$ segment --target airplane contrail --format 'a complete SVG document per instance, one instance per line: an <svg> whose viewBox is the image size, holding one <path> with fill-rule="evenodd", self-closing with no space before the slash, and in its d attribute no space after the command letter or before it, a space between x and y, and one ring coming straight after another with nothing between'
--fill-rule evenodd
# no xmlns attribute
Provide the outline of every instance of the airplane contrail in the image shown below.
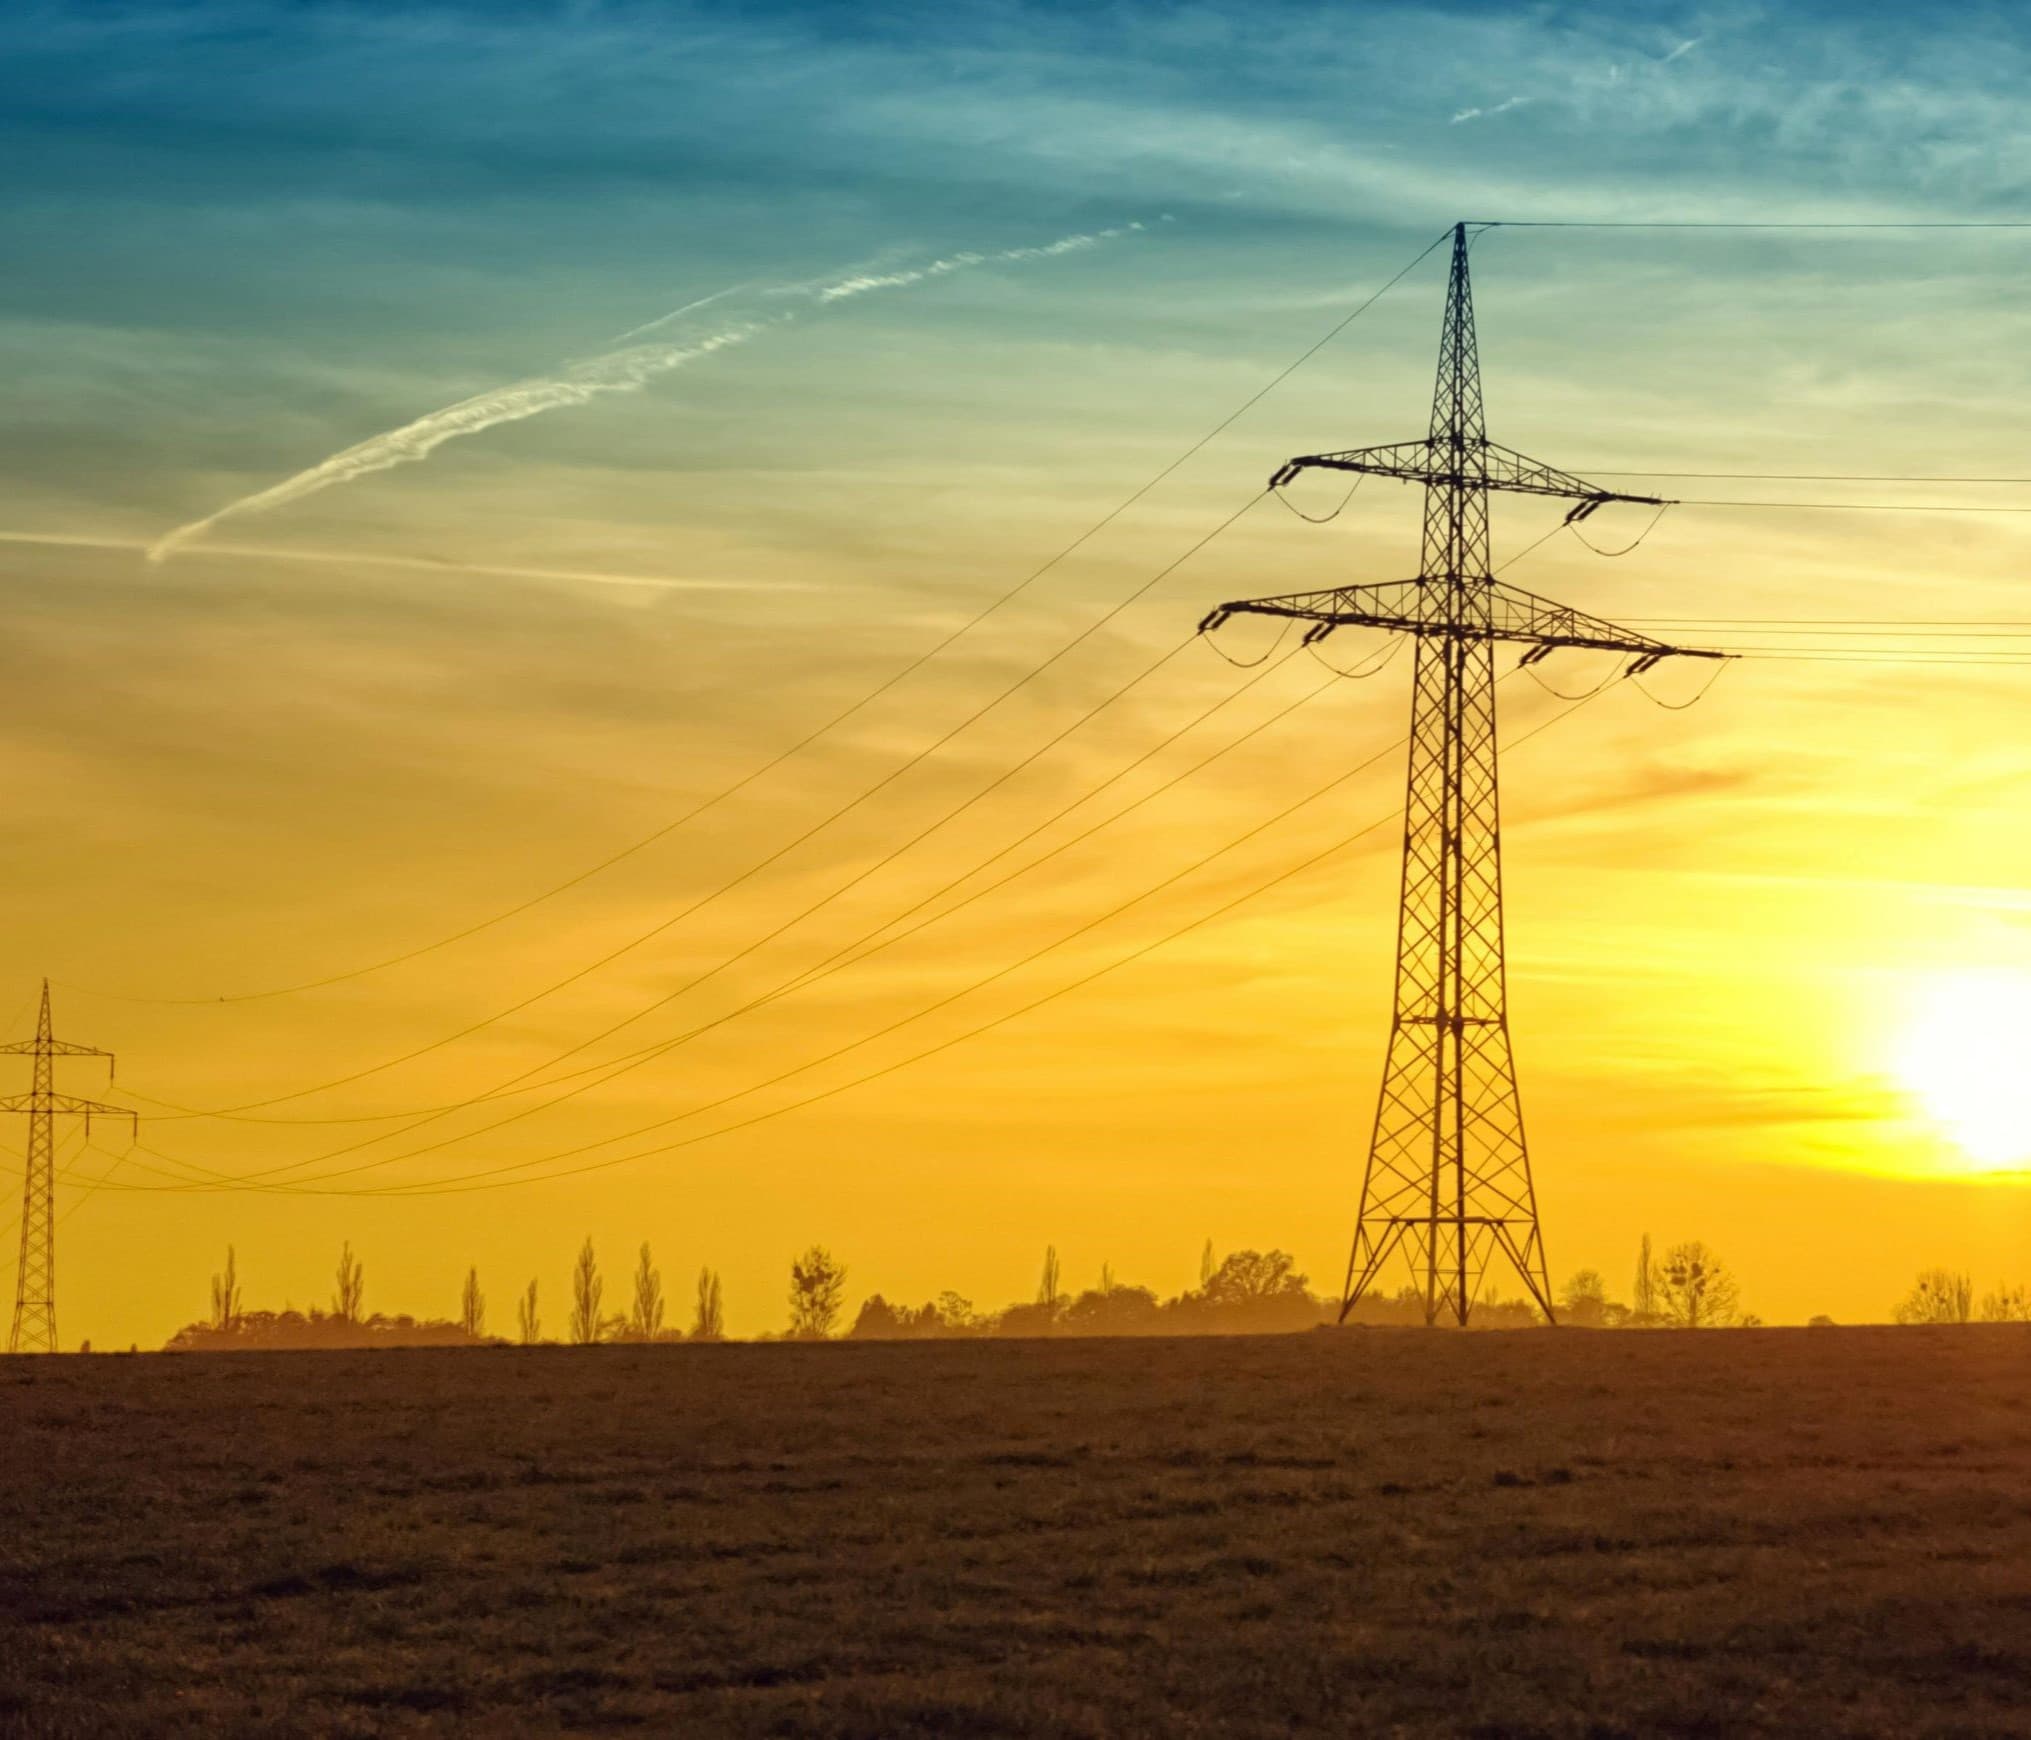
<svg viewBox="0 0 2031 1740"><path fill-rule="evenodd" d="M638 390L650 379L693 360L747 340L763 328L759 321L724 328L689 345L634 346L572 365L558 375L520 381L473 396L347 448L273 486L238 499L200 519L172 529L148 547L147 560L156 564L227 519L283 506L358 477L422 459L448 441L562 406L580 405L602 394Z"/></svg>
<svg viewBox="0 0 2031 1740"><path fill-rule="evenodd" d="M724 299L749 286L745 281L697 299L618 335L608 342L616 345L624 343L665 326L684 316Z"/></svg>
<svg viewBox="0 0 2031 1740"><path fill-rule="evenodd" d="M424 459L446 442L561 407L581 405L608 393L637 391L657 376L724 349L747 342L767 328L797 318L792 311L742 317L687 342L629 345L569 365L554 375L533 377L489 390L365 439L274 485L231 501L211 514L171 529L147 547L147 561L157 564L228 519L282 507L363 476ZM1035 246L984 253L967 252L935 260L924 267L880 274L860 272L829 281L771 288L770 295L804 295L819 307L874 291L896 289L981 266L1044 260L1087 249L1145 228L1138 222ZM740 285L682 306L624 334L614 343L623 344L734 294Z"/></svg>
<svg viewBox="0 0 2031 1740"><path fill-rule="evenodd" d="M982 265L1009 264L1051 258L1094 247L1145 228L1139 221L1102 231L1066 237L1050 244L1005 250L987 254L969 251L937 260L923 267L887 273L861 273L820 286L815 293L820 303L828 303L874 290L903 287Z"/></svg>

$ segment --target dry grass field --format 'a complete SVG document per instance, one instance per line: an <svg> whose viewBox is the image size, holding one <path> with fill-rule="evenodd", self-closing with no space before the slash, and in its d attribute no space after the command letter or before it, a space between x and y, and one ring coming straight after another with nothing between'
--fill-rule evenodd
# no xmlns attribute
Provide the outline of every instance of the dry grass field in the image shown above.
<svg viewBox="0 0 2031 1740"><path fill-rule="evenodd" d="M1468 1335L1372 1330L1253 1339L116 1357L0 1361L0 1725L13 1734L311 1734L597 1732L871 1735L1281 1734L1294 1730L1511 1735L2021 1733L2031 1724L2031 1332L1974 1329Z"/></svg>

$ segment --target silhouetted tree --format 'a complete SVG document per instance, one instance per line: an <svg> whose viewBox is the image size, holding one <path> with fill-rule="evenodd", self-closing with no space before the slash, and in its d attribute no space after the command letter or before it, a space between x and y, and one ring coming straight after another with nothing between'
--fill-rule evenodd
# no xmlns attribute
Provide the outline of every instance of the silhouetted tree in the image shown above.
<svg viewBox="0 0 2031 1740"><path fill-rule="evenodd" d="M640 1249L638 1265L634 1279L634 1293L627 1325L628 1334L643 1340L652 1340L661 1332L665 1311L660 1271L653 1266L650 1245L645 1241Z"/></svg>
<svg viewBox="0 0 2031 1740"><path fill-rule="evenodd" d="M1991 1323L2031 1321L2031 1296L2023 1286L2004 1286L1984 1295L1980 1305L1980 1317L1982 1321Z"/></svg>
<svg viewBox="0 0 2031 1740"><path fill-rule="evenodd" d="M1608 1308L1604 1280L1598 1271L1583 1268L1573 1274L1561 1290L1559 1302L1564 1322L1577 1327L1599 1327L1606 1321Z"/></svg>
<svg viewBox="0 0 2031 1740"><path fill-rule="evenodd" d="M698 1277L693 1324L690 1333L693 1340L716 1341L724 1339L724 1325L720 1278L717 1272L702 1266Z"/></svg>
<svg viewBox="0 0 2031 1740"><path fill-rule="evenodd" d="M1641 1237L1632 1294L1631 1321L1641 1324L1654 1323L1658 1317L1657 1280L1650 1235L1646 1232Z"/></svg>
<svg viewBox="0 0 2031 1740"><path fill-rule="evenodd" d="M1204 1283L1201 1291L1214 1304L1246 1305L1306 1289L1307 1277L1295 1273L1292 1257L1278 1249L1266 1253L1246 1250L1231 1253Z"/></svg>
<svg viewBox="0 0 2031 1740"><path fill-rule="evenodd" d="M215 1274L211 1280L212 1327L228 1335L237 1329L241 1315L241 1296L237 1278L235 1248L229 1245L223 1274Z"/></svg>
<svg viewBox="0 0 2031 1740"><path fill-rule="evenodd" d="M1036 1301L1039 1306L1044 1307L1049 1316L1055 1319L1063 1300L1059 1259L1054 1245L1048 1245L1046 1251Z"/></svg>
<svg viewBox="0 0 2031 1740"><path fill-rule="evenodd" d="M541 1324L538 1308L538 1281L532 1278L518 1305L518 1326L521 1343L525 1345L534 1345L540 1340Z"/></svg>
<svg viewBox="0 0 2031 1740"><path fill-rule="evenodd" d="M483 1337L485 1332L485 1299L479 1288L476 1266L470 1267L462 1289L460 1307L460 1323L465 1332L476 1339Z"/></svg>
<svg viewBox="0 0 2031 1740"><path fill-rule="evenodd" d="M822 1245L813 1245L791 1265L790 1312L790 1337L803 1340L826 1339L832 1334L841 1310L846 1271Z"/></svg>
<svg viewBox="0 0 2031 1740"><path fill-rule="evenodd" d="M1103 1289L1089 1290L1068 1303L1059 1324L1064 1333L1080 1335L1141 1335L1161 1333L1165 1321L1155 1294L1148 1288L1110 1284Z"/></svg>
<svg viewBox="0 0 2031 1740"><path fill-rule="evenodd" d="M569 1334L576 1345L590 1345L600 1340L603 1324L601 1313L604 1286L599 1272L592 1239L587 1235L574 1268L572 1280L572 1305Z"/></svg>
<svg viewBox="0 0 2031 1740"><path fill-rule="evenodd" d="M1199 1272L1199 1286L1203 1290L1213 1278L1217 1265L1213 1242L1210 1236L1205 1242L1201 1254Z"/></svg>
<svg viewBox="0 0 2031 1740"><path fill-rule="evenodd" d="M1935 1268L1920 1273L1907 1297L1895 1308L1894 1319L1899 1324L1964 1324L1971 1320L1973 1306L1973 1282L1968 1274Z"/></svg>
<svg viewBox="0 0 2031 1740"><path fill-rule="evenodd" d="M333 1314L344 1322L357 1323L362 1319L364 1294L363 1268L346 1241L335 1276L336 1288L333 1303Z"/></svg>
<svg viewBox="0 0 2031 1740"><path fill-rule="evenodd" d="M892 1305L878 1292L865 1301L847 1335L854 1339L924 1339L973 1334L977 1329L970 1304L949 1290L936 1302L916 1307ZM1023 1312L1038 1312L1043 1308L1032 1305L1015 1308Z"/></svg>
<svg viewBox="0 0 2031 1740"><path fill-rule="evenodd" d="M1110 1263L1103 1262L1100 1272L1098 1291L1103 1295L1112 1292L1115 1287L1115 1280Z"/></svg>
<svg viewBox="0 0 2031 1740"><path fill-rule="evenodd" d="M1736 1322L1739 1300L1737 1284L1721 1260L1698 1240L1674 1245L1655 1270L1654 1293L1660 1317L1674 1326L1689 1328L1722 1327Z"/></svg>
<svg viewBox="0 0 2031 1740"><path fill-rule="evenodd" d="M1286 1252L1242 1250L1229 1253L1199 1289L1171 1301L1165 1308L1174 1326L1188 1333L1195 1329L1262 1333L1309 1326L1319 1321L1320 1305L1307 1290L1307 1277L1295 1272L1291 1257Z"/></svg>
<svg viewBox="0 0 2031 1740"><path fill-rule="evenodd" d="M847 1333L849 1339L900 1339L906 1332L902 1317L878 1292L865 1300Z"/></svg>
<svg viewBox="0 0 2031 1740"><path fill-rule="evenodd" d="M231 1329L223 1329L209 1320L182 1327L166 1344L167 1351L226 1351L240 1349L332 1349L410 1346L463 1346L472 1344L460 1326L447 1320L417 1320L405 1314L349 1320L314 1307L307 1312L241 1309Z"/></svg>
<svg viewBox="0 0 2031 1740"><path fill-rule="evenodd" d="M1058 1310L1039 1302L1026 1302L1009 1305L993 1321L993 1333L1000 1336L1015 1337L1041 1337L1053 1334L1058 1326Z"/></svg>

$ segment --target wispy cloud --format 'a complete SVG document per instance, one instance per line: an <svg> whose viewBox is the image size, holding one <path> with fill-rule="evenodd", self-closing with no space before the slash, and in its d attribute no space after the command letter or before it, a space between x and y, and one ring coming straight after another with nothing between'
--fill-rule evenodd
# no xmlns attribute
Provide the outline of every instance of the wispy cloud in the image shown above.
<svg viewBox="0 0 2031 1740"><path fill-rule="evenodd" d="M226 520L283 507L364 476L426 459L445 443L560 408L583 405L606 394L637 392L652 380L692 362L751 341L770 327L798 318L795 309L769 313L760 309L678 342L628 345L570 365L553 375L528 378L483 392L356 443L272 486L236 499L210 514L171 529L147 548L148 560L159 563ZM774 298L800 296L820 307L870 292L898 289L978 267L1042 261L1090 249L1145 228L1136 222L1099 231L1067 236L1050 243L986 253L969 251L935 260L923 267L877 274L859 272L810 284L768 286L762 294ZM687 304L621 335L624 341L663 328L733 295L738 286Z"/></svg>
<svg viewBox="0 0 2031 1740"><path fill-rule="evenodd" d="M390 569L413 572L510 578L575 585L608 586L663 591L755 591L757 584L752 578L726 579L629 574L598 570L484 563L425 556L404 556L378 552L214 543L207 546L207 554L216 558ZM152 546L143 539L0 530L0 545L146 553ZM806 589L795 581L768 582L770 591L794 591Z"/></svg>
<svg viewBox="0 0 2031 1740"><path fill-rule="evenodd" d="M1517 95L1489 107L1470 107L1455 112L1451 117L1449 124L1458 125L1469 121L1496 116L1527 105L1532 99L1526 96Z"/></svg>
<svg viewBox="0 0 2031 1740"><path fill-rule="evenodd" d="M1698 47L1705 40L1701 36L1681 41L1663 57L1661 64L1671 64Z"/></svg>

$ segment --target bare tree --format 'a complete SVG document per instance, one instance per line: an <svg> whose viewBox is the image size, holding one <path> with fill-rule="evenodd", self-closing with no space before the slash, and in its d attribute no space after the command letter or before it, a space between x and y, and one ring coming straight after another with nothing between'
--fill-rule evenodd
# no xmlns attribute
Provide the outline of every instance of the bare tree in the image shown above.
<svg viewBox="0 0 2031 1740"><path fill-rule="evenodd" d="M814 1340L829 1338L841 1313L846 1271L825 1247L815 1244L791 1265L790 1313L790 1334L793 1339Z"/></svg>
<svg viewBox="0 0 2031 1740"><path fill-rule="evenodd" d="M592 1239L587 1235L573 1271L570 1334L574 1344L588 1345L599 1341L602 1329L601 1304L603 1296L603 1283L599 1272Z"/></svg>
<svg viewBox="0 0 2031 1740"><path fill-rule="evenodd" d="M538 1310L538 1281L532 1278L518 1305L518 1327L520 1339L523 1345L533 1345L540 1340L541 1322Z"/></svg>
<svg viewBox="0 0 2031 1740"><path fill-rule="evenodd" d="M1560 1293L1560 1307L1568 1324L1581 1327L1598 1327L1606 1320L1608 1308L1603 1277L1594 1269L1584 1268L1577 1271L1568 1279Z"/></svg>
<svg viewBox="0 0 2031 1740"><path fill-rule="evenodd" d="M1979 1314L1981 1321L1990 1323L2031 1321L2031 1296L2022 1285L2001 1287L1985 1295L1981 1301Z"/></svg>
<svg viewBox="0 0 2031 1740"><path fill-rule="evenodd" d="M1658 1311L1666 1323L1692 1329L1732 1325L1738 1317L1739 1293L1736 1282L1721 1260L1699 1241L1689 1241L1672 1247L1657 1267L1653 1287Z"/></svg>
<svg viewBox="0 0 2031 1740"><path fill-rule="evenodd" d="M1632 1319L1639 1323L1653 1322L1658 1318L1657 1280L1650 1235L1646 1232L1642 1235L1634 1279L1631 1312Z"/></svg>
<svg viewBox="0 0 2031 1740"><path fill-rule="evenodd" d="M721 1284L719 1274L708 1267L702 1267L698 1276L693 1324L690 1333L692 1340L719 1341L725 1337Z"/></svg>
<svg viewBox="0 0 2031 1740"><path fill-rule="evenodd" d="M665 1306L660 1271L653 1266L650 1245L645 1241L640 1248L638 1267L634 1279L634 1292L627 1326L629 1334L644 1340L653 1340L661 1331L665 1314Z"/></svg>
<svg viewBox="0 0 2031 1740"><path fill-rule="evenodd" d="M1048 1245L1046 1251L1036 1301L1054 1318L1064 1303L1059 1259L1054 1245Z"/></svg>
<svg viewBox="0 0 2031 1740"><path fill-rule="evenodd" d="M334 1315L343 1321L353 1323L361 1321L364 1296L363 1268L346 1241L335 1276L336 1288L333 1303Z"/></svg>
<svg viewBox="0 0 2031 1740"><path fill-rule="evenodd" d="M211 1279L212 1325L217 1330L230 1333L237 1328L242 1315L241 1294L237 1280L235 1248L229 1245L223 1274L215 1274Z"/></svg>
<svg viewBox="0 0 2031 1740"><path fill-rule="evenodd" d="M483 1338L485 1331L485 1299L479 1288L476 1265L470 1268L462 1289L460 1307L460 1326L466 1334L475 1339Z"/></svg>
<svg viewBox="0 0 2031 1740"><path fill-rule="evenodd" d="M1907 1297L1895 1308L1894 1319L1898 1324L1966 1324L1973 1315L1973 1282L1968 1274L1935 1267L1920 1273Z"/></svg>

